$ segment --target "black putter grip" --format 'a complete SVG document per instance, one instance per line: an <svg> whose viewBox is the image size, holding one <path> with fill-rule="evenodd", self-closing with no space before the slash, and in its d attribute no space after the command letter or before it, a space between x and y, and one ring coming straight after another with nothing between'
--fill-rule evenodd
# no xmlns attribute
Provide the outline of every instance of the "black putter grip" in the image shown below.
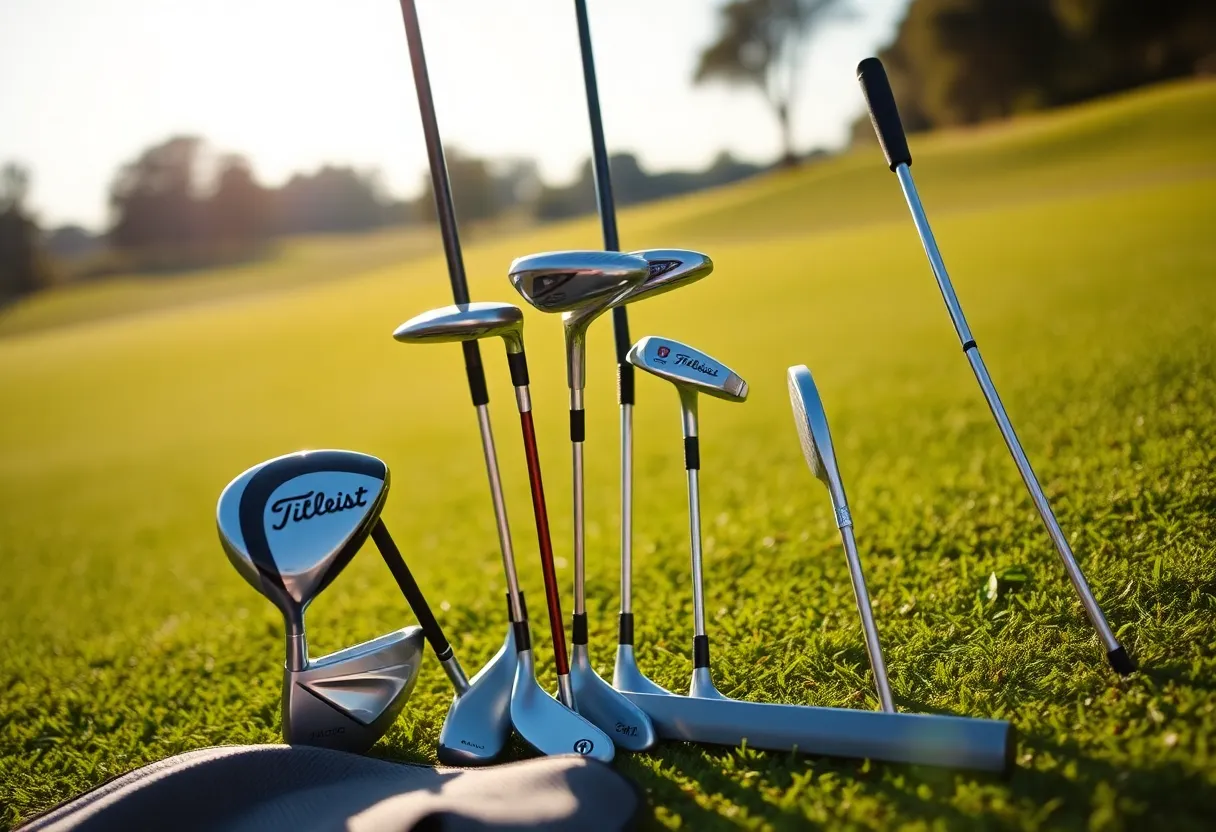
<svg viewBox="0 0 1216 832"><path fill-rule="evenodd" d="M857 73L876 134L889 166L893 172L899 164L911 164L911 156L896 104L885 69L879 59L872 57L859 62Z"/></svg>
<svg viewBox="0 0 1216 832"><path fill-rule="evenodd" d="M410 570L382 520L378 519L372 531L371 535L383 559L395 578L401 591L419 623L427 640L441 661L451 656L451 647Z"/></svg>

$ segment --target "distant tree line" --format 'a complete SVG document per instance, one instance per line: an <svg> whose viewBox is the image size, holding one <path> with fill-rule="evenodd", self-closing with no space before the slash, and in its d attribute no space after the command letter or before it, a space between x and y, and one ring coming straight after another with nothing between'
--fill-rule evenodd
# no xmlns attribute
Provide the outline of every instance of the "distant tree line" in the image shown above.
<svg viewBox="0 0 1216 832"><path fill-rule="evenodd" d="M30 183L30 175L27 169L11 162L0 169L0 303L45 287L50 284L52 275L47 260L40 244L36 222L25 205Z"/></svg>
<svg viewBox="0 0 1216 832"><path fill-rule="evenodd" d="M1005 118L1020 112L1062 105L1169 79L1216 71L1216 0L912 0L891 44L878 54L887 68L906 129L919 130ZM872 137L867 118L854 125L857 137Z"/></svg>

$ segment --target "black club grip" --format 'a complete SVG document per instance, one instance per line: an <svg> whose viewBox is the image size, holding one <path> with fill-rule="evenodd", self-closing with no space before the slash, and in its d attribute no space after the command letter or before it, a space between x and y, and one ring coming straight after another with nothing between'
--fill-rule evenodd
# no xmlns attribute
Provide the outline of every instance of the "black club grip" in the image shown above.
<svg viewBox="0 0 1216 832"><path fill-rule="evenodd" d="M890 169L894 171L899 164L911 164L911 156L902 124L886 72L879 58L870 57L860 62L857 68L857 75L868 106L872 123Z"/></svg>

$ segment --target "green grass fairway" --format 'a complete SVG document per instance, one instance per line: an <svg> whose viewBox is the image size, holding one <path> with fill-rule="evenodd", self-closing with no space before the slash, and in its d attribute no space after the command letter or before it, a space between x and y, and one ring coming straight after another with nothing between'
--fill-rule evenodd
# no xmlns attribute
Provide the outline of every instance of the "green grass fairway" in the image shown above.
<svg viewBox="0 0 1216 832"><path fill-rule="evenodd" d="M1010 780L923 768L671 744L617 763L649 792L655 823L674 828L1206 829L1216 815L1216 169L1216 83L1171 86L998 127L915 139L915 174L969 320L1024 444L1111 622L1145 670L1124 681L1112 675L969 372L892 176L873 147L794 173L624 213L625 245L701 247L715 258L714 276L631 310L632 335L663 334L686 340L733 366L752 386L746 405L706 400L701 408L708 615L719 688L737 698L871 709L876 705L843 555L825 491L805 469L789 413L785 368L808 363L825 398L899 708L1011 719L1022 736L1017 771ZM348 278L259 293L216 291L205 305L164 296L140 313L81 321L63 297L37 298L18 312L40 320L0 340L0 559L0 824L11 825L118 774L164 756L209 745L277 742L282 636L278 613L237 576L215 540L214 505L222 486L252 463L302 447L350 447L383 457L394 473L386 518L470 671L491 655L504 637L503 582L474 419L456 346L403 347L389 337L400 320L450 299L435 243L387 268L354 255ZM640 377L636 415L636 609L641 665L662 685L684 690L692 666L687 524L677 398L668 386ZM592 330L588 400L588 593L594 663L610 676L617 608L618 441L610 324ZM564 374L559 321L528 310L533 388L567 614L572 580ZM369 547L309 611L314 656L412 622L385 568ZM499 344L486 344L495 424L523 583L539 616L542 590L512 394ZM592 219L485 240L466 250L474 298L519 301L504 276L511 257L538 250L599 245ZM389 759L429 763L450 690L431 660L405 713L372 753ZM533 617L544 684L554 685L544 621ZM1031 577L987 594L990 576L1016 567Z"/></svg>

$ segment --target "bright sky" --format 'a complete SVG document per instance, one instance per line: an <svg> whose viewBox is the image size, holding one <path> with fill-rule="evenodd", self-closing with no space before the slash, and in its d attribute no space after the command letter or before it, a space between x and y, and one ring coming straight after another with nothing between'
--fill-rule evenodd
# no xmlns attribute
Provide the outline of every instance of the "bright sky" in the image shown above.
<svg viewBox="0 0 1216 832"><path fill-rule="evenodd" d="M277 186L293 172L328 162L378 168L389 191L402 196L417 194L426 159L399 6L394 0L4 0L0 5L0 163L14 159L33 169L32 205L45 227L74 221L99 230L107 222L106 192L118 166L171 134L202 134L216 149L248 155L261 181ZM487 157L525 156L537 159L547 182L569 182L590 149L572 0L419 0L424 40L444 143ZM724 148L748 160L769 161L779 152L776 127L760 96L747 90L690 86L698 50L715 35L718 0L588 0L609 151L635 151L649 170L702 167ZM795 116L799 149L842 144L848 124L863 108L853 71L858 61L889 40L908 0L854 0L857 18L832 24L811 42Z"/></svg>

